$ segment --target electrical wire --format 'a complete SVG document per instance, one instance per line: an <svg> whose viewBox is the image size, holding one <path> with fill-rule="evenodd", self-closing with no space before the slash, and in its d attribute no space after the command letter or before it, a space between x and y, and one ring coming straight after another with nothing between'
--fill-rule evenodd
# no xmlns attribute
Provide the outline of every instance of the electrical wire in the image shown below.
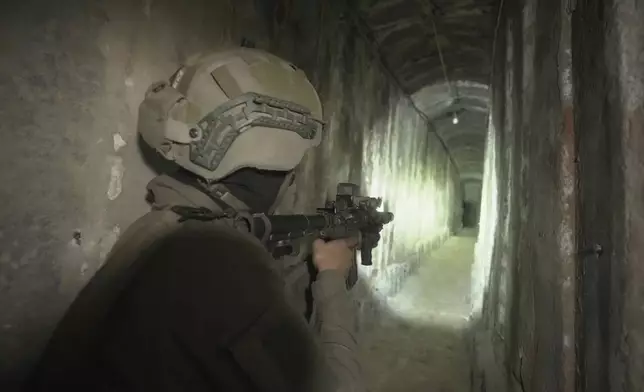
<svg viewBox="0 0 644 392"><path fill-rule="evenodd" d="M505 1L501 0L499 6L494 33L492 41L492 51L490 72L488 85L491 87L493 86L495 70L496 45L500 27L503 10ZM489 124L492 114L491 109L488 113L488 122ZM490 101L492 101L492 97L490 97Z"/></svg>
<svg viewBox="0 0 644 392"><path fill-rule="evenodd" d="M432 24L434 34L435 42L439 56L446 84L448 88L449 95L452 96L453 94L452 84L450 82L447 71L442 51L438 37L438 33L437 29L433 15L430 15L430 20Z"/></svg>
<svg viewBox="0 0 644 392"><path fill-rule="evenodd" d="M499 6L499 10L498 10L496 23L494 33L492 44L491 68L490 73L490 81L489 85L492 86L493 79L494 75L494 70L496 50L496 43L501 22L501 18L505 0L501 0Z"/></svg>
<svg viewBox="0 0 644 392"><path fill-rule="evenodd" d="M423 12L429 19L431 23L435 42L439 57L443 74L448 91L449 96L458 99L458 92L454 93L454 89L452 84L449 79L446 63L445 62L443 53L438 36L438 30L435 22L434 15L434 10L437 6L430 1L424 0L417 0L417 2L420 6ZM430 10L427 9L428 6L433 8Z"/></svg>

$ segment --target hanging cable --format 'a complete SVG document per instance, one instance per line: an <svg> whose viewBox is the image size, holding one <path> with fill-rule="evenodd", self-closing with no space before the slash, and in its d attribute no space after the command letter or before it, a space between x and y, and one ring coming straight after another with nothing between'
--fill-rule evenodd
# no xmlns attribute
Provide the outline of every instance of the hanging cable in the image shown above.
<svg viewBox="0 0 644 392"><path fill-rule="evenodd" d="M430 20L432 24L435 40L436 45L444 76L446 85L447 85L450 96L453 96L452 86L449 80L445 63L438 36L437 28L434 20L433 15L430 15Z"/></svg>
<svg viewBox="0 0 644 392"><path fill-rule="evenodd" d="M389 67L383 59L381 55L382 51L379 46L378 42L373 39L373 33L365 21L363 21L360 15L352 9L348 9L348 15L359 36L365 42L372 53L373 59L377 62L381 69L399 90L410 105L414 108L417 113L426 123L430 132L434 134L460 177L460 173L454 157L451 153L445 141L435 127L432 119L428 117L426 113L419 108L416 103L406 91L401 82L393 71Z"/></svg>
<svg viewBox="0 0 644 392"><path fill-rule="evenodd" d="M442 50L438 36L438 30L434 18L436 6L431 1L423 0L417 0L417 2L420 6L423 12L429 19L432 25L433 34L441 65L445 81L450 97L454 97L456 95L457 99L458 92L454 95L454 90L449 78Z"/></svg>
<svg viewBox="0 0 644 392"><path fill-rule="evenodd" d="M505 0L501 0L499 5L494 32L492 43L492 50L490 71L489 80L489 87L493 86L494 79L495 75L495 70L496 48L497 40L502 19L503 12L505 3ZM492 116L492 112L488 110L488 121L489 123Z"/></svg>

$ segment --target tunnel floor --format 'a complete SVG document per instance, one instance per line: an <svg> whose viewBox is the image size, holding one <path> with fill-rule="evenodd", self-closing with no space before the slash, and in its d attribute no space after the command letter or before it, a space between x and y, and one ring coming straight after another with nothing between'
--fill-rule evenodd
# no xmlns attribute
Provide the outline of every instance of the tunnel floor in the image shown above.
<svg viewBox="0 0 644 392"><path fill-rule="evenodd" d="M466 339L469 313L470 272L473 260L476 230L466 230L451 238L422 263L417 274L409 278L399 293L387 301L387 311L380 324L364 335L363 367L369 390L378 392L399 391L466 392L470 390L470 352Z"/></svg>

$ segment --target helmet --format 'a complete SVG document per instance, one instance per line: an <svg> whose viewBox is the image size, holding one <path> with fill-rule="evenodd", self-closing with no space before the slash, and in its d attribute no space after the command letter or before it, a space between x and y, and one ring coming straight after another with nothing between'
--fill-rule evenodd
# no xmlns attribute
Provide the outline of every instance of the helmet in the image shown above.
<svg viewBox="0 0 644 392"><path fill-rule="evenodd" d="M289 171L295 168L309 148L319 145L323 129L321 104L318 94L302 70L275 56L260 50L245 48L239 48L213 54L199 59L192 64L181 67L168 81L155 83L148 90L139 110L139 131L146 143L168 159L208 181L216 181L242 168L255 168L263 170Z"/></svg>

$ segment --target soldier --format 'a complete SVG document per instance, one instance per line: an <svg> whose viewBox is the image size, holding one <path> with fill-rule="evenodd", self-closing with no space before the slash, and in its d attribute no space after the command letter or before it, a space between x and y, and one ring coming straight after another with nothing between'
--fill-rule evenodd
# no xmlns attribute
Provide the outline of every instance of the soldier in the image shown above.
<svg viewBox="0 0 644 392"><path fill-rule="evenodd" d="M355 312L344 281L352 262L355 239L313 243L313 265L317 271L310 289L315 308L305 306L303 291L289 289L298 286L285 281L307 268L304 263L292 263L286 274L284 264L273 259L259 240L250 234L249 221L237 218L253 212L272 213L293 179L293 172L307 150L320 144L323 128L319 96L302 71L271 54L252 49L237 49L209 55L177 71L169 81L150 86L139 112L139 131L145 142L181 168L175 176L161 175L148 184L153 210L131 225L114 247L102 268L81 292L57 328L28 386L29 390L206 391L362 391L354 333ZM219 219L203 219L204 213L236 211ZM315 328L307 325L306 318L315 319Z"/></svg>

